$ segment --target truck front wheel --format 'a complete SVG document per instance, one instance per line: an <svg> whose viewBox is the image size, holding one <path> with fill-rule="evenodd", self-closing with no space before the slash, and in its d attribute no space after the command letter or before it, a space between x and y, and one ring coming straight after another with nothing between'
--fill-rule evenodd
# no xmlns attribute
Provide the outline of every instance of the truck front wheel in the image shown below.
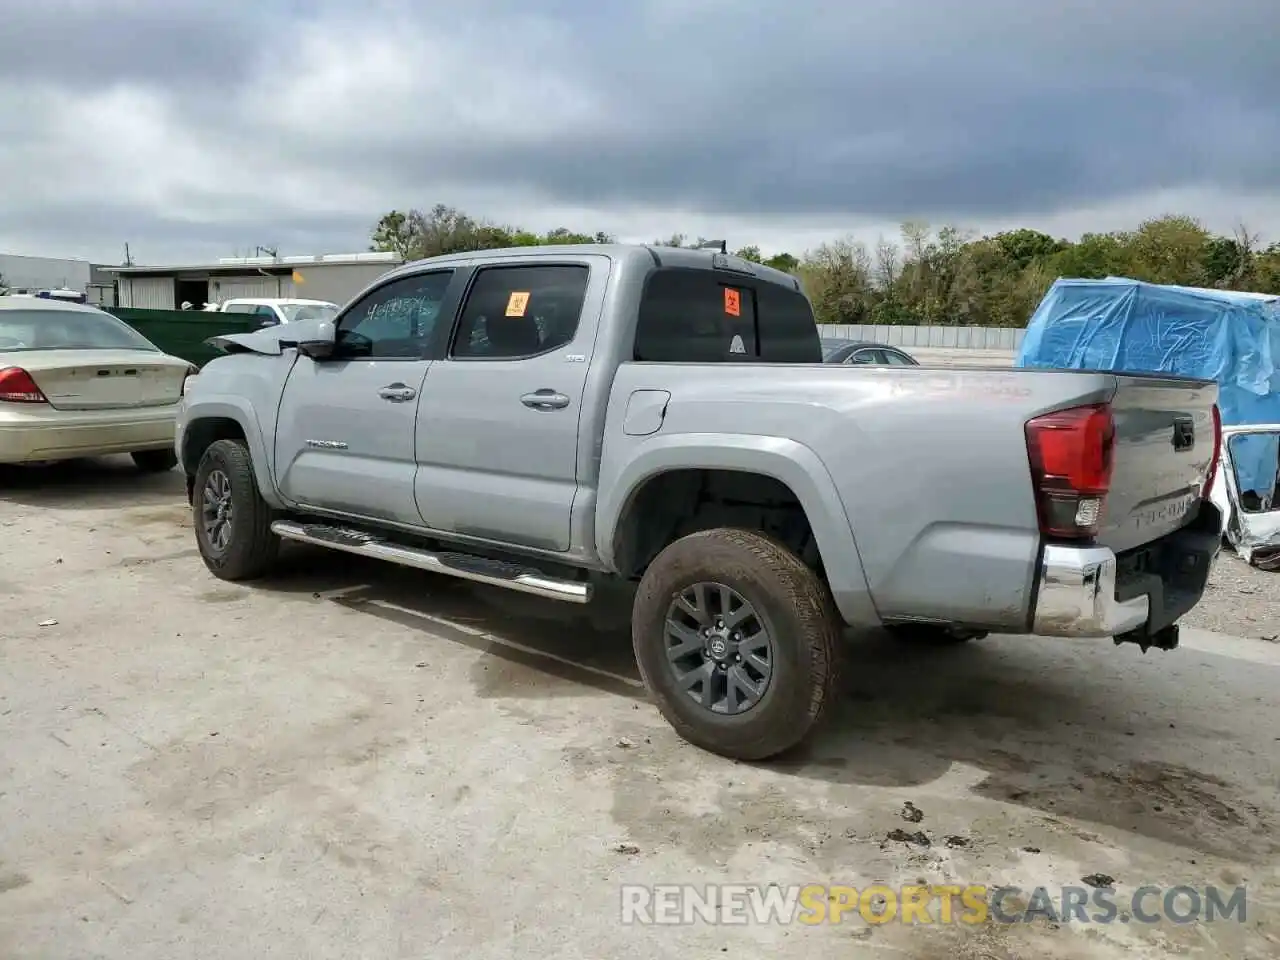
<svg viewBox="0 0 1280 960"><path fill-rule="evenodd" d="M840 621L825 582L782 544L761 534L739 529L720 528L697 532L668 545L649 566L639 585L632 613L633 643L641 675L660 712L684 740L716 754L740 760L762 760L786 751L804 739L833 701Z"/></svg>
<svg viewBox="0 0 1280 960"><path fill-rule="evenodd" d="M279 539L271 530L272 512L259 493L249 452L242 440L222 439L210 445L199 462L193 485L192 510L198 548L207 567L215 576L230 581L254 579L265 574L273 564L278 553Z"/></svg>

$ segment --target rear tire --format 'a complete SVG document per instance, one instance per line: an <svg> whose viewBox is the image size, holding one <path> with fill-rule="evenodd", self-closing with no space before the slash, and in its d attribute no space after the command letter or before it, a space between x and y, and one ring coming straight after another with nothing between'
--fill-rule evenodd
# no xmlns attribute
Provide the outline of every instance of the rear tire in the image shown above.
<svg viewBox="0 0 1280 960"><path fill-rule="evenodd" d="M632 613L633 645L642 677L663 716L683 739L715 754L739 760L764 760L796 746L809 735L834 699L835 669L841 623L826 583L781 543L757 533L738 529L720 528L696 532L672 543L650 564L639 585Z"/></svg>
<svg viewBox="0 0 1280 960"><path fill-rule="evenodd" d="M257 579L266 574L274 564L279 550L280 539L271 531L272 511L262 498L255 478L250 455L243 441L224 438L211 444L202 456L195 475L192 503L193 523L201 556L209 570L217 577L230 581Z"/></svg>
<svg viewBox="0 0 1280 960"><path fill-rule="evenodd" d="M170 448L136 451L130 454L136 466L141 472L152 473L161 473L170 471L177 466L178 459L175 451Z"/></svg>

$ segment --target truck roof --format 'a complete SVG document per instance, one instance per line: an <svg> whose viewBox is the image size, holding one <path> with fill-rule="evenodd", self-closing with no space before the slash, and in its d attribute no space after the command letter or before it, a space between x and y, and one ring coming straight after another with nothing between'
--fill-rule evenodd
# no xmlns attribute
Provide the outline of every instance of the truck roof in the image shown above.
<svg viewBox="0 0 1280 960"><path fill-rule="evenodd" d="M416 273L426 266L446 265L509 258L604 256L617 260L645 259L657 267L683 267L699 269L718 269L742 273L798 291L800 287L799 280L791 274L726 253L714 248L671 247L656 245L616 243L524 246L453 253L407 263L393 270L395 275Z"/></svg>

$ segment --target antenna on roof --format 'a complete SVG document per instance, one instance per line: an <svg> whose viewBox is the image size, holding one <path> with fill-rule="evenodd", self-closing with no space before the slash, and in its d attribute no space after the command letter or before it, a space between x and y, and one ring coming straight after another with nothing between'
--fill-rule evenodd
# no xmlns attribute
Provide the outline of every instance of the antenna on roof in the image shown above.
<svg viewBox="0 0 1280 960"><path fill-rule="evenodd" d="M727 254L727 244L725 240L714 240L712 241L703 241L698 244L698 249L714 249L723 254Z"/></svg>

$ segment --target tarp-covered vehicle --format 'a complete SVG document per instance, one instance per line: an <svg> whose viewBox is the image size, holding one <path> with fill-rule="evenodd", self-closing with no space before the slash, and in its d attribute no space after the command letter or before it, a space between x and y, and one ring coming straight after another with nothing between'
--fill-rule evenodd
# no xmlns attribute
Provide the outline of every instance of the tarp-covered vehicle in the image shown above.
<svg viewBox="0 0 1280 960"><path fill-rule="evenodd" d="M1060 279L1050 289L1031 318L1015 366L1139 373L1161 373L1216 380L1220 387L1218 400L1223 426L1223 470L1218 473L1212 497L1224 510L1224 534L1245 560L1271 568L1280 567L1280 507L1276 493L1280 446L1280 296L1153 284L1115 277L1100 280Z"/></svg>

